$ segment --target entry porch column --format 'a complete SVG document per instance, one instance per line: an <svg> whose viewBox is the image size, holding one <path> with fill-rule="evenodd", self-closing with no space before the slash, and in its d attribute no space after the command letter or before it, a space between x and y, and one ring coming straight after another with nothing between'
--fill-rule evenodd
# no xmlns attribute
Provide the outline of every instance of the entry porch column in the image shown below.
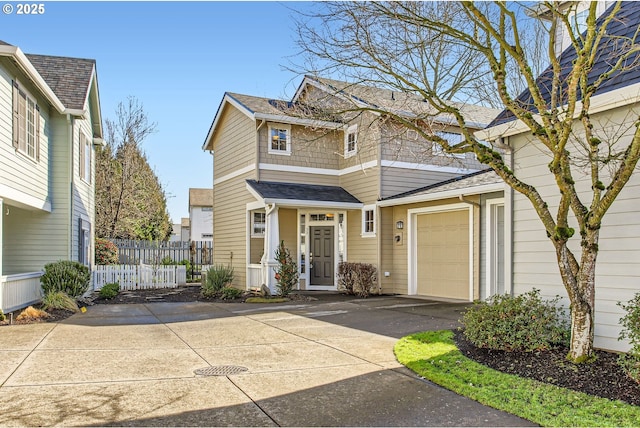
<svg viewBox="0 0 640 428"><path fill-rule="evenodd" d="M278 263L275 257L275 252L280 242L279 231L278 207L274 204L266 206L265 227L264 252L261 262L262 266L262 271L263 283L268 287L272 294L275 294L277 290L276 288L275 269L277 267Z"/></svg>

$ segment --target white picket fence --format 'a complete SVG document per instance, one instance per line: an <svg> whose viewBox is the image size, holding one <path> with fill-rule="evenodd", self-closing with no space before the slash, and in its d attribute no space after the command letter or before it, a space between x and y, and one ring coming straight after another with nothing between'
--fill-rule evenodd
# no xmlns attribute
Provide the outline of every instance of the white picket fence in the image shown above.
<svg viewBox="0 0 640 428"><path fill-rule="evenodd" d="M93 290L99 290L106 284L115 282L119 284L121 290L133 290L159 288L174 288L179 285L186 285L186 266L182 265L160 266L141 264L139 265L96 265L93 271Z"/></svg>
<svg viewBox="0 0 640 428"><path fill-rule="evenodd" d="M44 272L32 272L12 275L0 276L0 309L6 313L19 309L38 302L42 299L42 291L40 283L40 278Z"/></svg>

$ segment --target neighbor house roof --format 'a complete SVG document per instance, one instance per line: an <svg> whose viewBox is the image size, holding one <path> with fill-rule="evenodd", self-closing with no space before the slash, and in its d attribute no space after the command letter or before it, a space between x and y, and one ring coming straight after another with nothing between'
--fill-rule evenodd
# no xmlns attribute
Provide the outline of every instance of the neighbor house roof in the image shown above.
<svg viewBox="0 0 640 428"><path fill-rule="evenodd" d="M67 108L79 110L84 109L85 104L90 88L91 82L95 68L96 61L92 59L75 58L43 55L24 54L58 97Z"/></svg>
<svg viewBox="0 0 640 428"><path fill-rule="evenodd" d="M190 219L188 218L181 218L181 227L184 228L189 228L190 226Z"/></svg>
<svg viewBox="0 0 640 428"><path fill-rule="evenodd" d="M316 185L292 183L246 180L247 184L253 192L267 203L276 203L291 202L295 201L295 204L314 205L337 205L341 206L345 204L361 207L362 203L358 199L341 187L337 186Z"/></svg>
<svg viewBox="0 0 640 428"><path fill-rule="evenodd" d="M470 195L494 192L499 191L504 189L504 181L491 169L487 169L456 177L437 183L385 198L378 204L382 206L388 206L421 201L426 200L441 199L463 195Z"/></svg>
<svg viewBox="0 0 640 428"><path fill-rule="evenodd" d="M196 206L200 206L213 207L213 189L201 188L189 188L189 207Z"/></svg>
<svg viewBox="0 0 640 428"><path fill-rule="evenodd" d="M602 40L594 65L588 77L588 84L591 84L605 72L609 70L624 49L629 49L625 44L631 40L637 47L636 32L640 23L640 2L623 1L619 12L607 27L607 34ZM640 82L640 67L637 63L640 59L640 52L636 52L627 59L628 68L613 73L611 77L599 87L595 95L599 95ZM571 46L560 55L560 63L562 70L560 78L563 83L562 91L566 92L566 83L572 68L572 64L577 54L576 50ZM553 70L550 66L537 78L536 82L542 96L546 102L550 102L553 74ZM504 109L487 127L491 127L514 121L515 117L511 111ZM528 108L533 112L537 111L533 106L533 101L529 88L518 95L517 102L521 105ZM596 24L599 29L613 5L597 20Z"/></svg>
<svg viewBox="0 0 640 428"><path fill-rule="evenodd" d="M373 86L347 82L307 75L301 87L307 82L313 84L314 81L330 93L343 96L358 104L362 104L387 111L391 111L401 116L410 116L423 115L432 116L434 121L445 123L457 124L451 115L441 113L436 110L422 97L417 94L392 90ZM471 104L453 102L452 104L460 110L467 119L469 126L483 128L498 114L499 110ZM299 90L294 99L302 92Z"/></svg>

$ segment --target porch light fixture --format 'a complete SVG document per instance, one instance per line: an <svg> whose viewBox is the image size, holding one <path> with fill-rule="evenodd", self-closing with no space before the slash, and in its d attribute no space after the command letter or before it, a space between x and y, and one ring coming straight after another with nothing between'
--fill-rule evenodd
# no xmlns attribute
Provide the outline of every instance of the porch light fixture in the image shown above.
<svg viewBox="0 0 640 428"><path fill-rule="evenodd" d="M404 228L404 222L401 220L400 220L396 222L396 228L400 230Z"/></svg>

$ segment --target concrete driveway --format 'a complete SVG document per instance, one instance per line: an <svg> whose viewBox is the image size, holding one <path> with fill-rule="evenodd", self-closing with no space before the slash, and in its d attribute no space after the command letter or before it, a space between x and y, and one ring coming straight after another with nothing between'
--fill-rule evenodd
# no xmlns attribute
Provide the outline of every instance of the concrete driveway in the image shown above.
<svg viewBox="0 0 640 428"><path fill-rule="evenodd" d="M141 305L97 305L60 323L0 327L0 425L30 426L67 425L170 426L529 426L530 422L483 406L422 380L396 362L392 349L397 339L412 332L456 327L463 305L397 297L377 297L361 300L322 293L316 301L275 304L153 303Z"/></svg>

